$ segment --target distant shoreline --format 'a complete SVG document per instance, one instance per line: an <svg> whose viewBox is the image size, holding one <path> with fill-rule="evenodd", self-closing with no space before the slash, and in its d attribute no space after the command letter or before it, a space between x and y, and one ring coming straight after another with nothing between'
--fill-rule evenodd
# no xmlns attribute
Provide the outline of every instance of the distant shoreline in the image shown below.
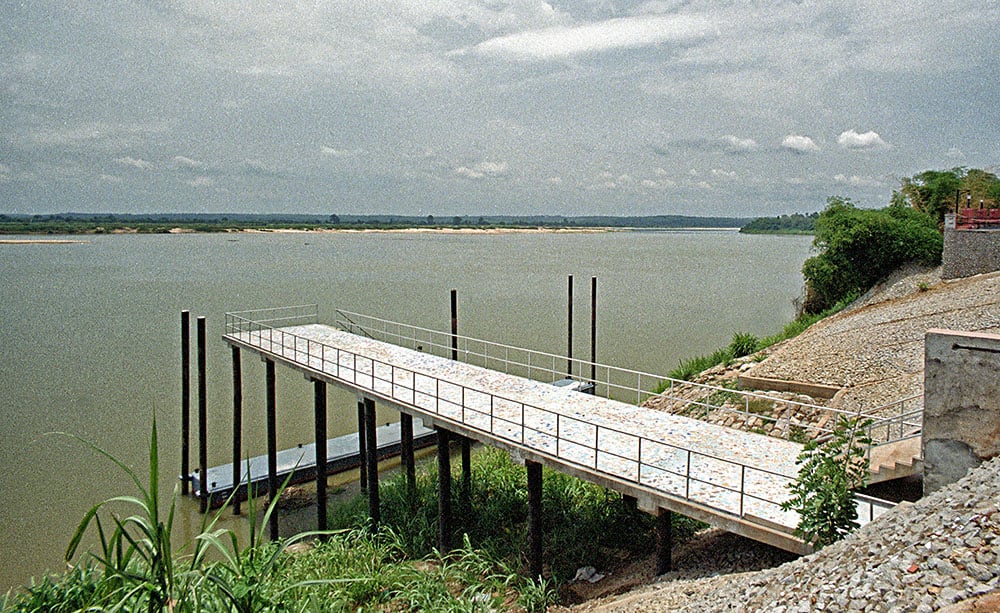
<svg viewBox="0 0 1000 613"><path fill-rule="evenodd" d="M535 233L556 234L589 234L623 232L659 232L720 231L737 232L740 228L732 227L693 226L651 227L600 226L586 227L420 227L367 228L316 228L258 227L248 228L234 227L208 230L177 226L152 232L130 227L113 228L99 231L87 230L73 232L55 233L65 236L199 234L224 234L229 235L252 234L442 234L457 235L490 235ZM90 241L75 239L0 239L0 244L23 244L27 243L50 244L85 243ZM10 234L31 236L37 234L29 231L10 232Z"/></svg>
<svg viewBox="0 0 1000 613"><path fill-rule="evenodd" d="M0 244L70 244L83 244L88 243L90 241L70 239L0 239Z"/></svg>

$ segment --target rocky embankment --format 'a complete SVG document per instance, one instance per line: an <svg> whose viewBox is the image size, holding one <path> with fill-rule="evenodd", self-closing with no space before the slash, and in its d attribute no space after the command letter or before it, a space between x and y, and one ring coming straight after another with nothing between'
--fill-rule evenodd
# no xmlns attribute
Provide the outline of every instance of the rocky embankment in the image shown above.
<svg viewBox="0 0 1000 613"><path fill-rule="evenodd" d="M808 556L784 563L780 553L748 540L709 531L682 547L696 555L675 552L675 571L624 595L588 601L569 610L577 612L728 611L1000 611L998 579L1000 572L1000 459L994 459L960 481L914 503L900 505L842 541ZM902 270L843 312L818 323L799 336L732 365L703 372L697 383L735 387L738 376L824 384L838 390L828 399L784 392L761 391L762 399L742 415L727 411L705 411L668 398L651 398L648 405L738 428L783 436L812 434L809 429L832 418L821 411L811 411L788 400L851 411L882 406L906 396L922 400L923 342L926 329L942 328L1000 333L1000 272L942 283L938 270ZM725 391L708 391L693 385L673 389L672 395L697 399L713 394L725 401ZM777 564L768 570L740 572Z"/></svg>
<svg viewBox="0 0 1000 613"><path fill-rule="evenodd" d="M958 482L912 504L902 504L843 540L817 552L777 567L753 573L723 574L692 581L674 580L665 575L662 581L616 598L594 601L575 607L573 611L595 613L626 612L652 612L767 611L777 613L824 611L931 611L943 609L952 604L989 594L998 588L1000 566L1000 459L993 459ZM952 611L974 611L971 607Z"/></svg>
<svg viewBox="0 0 1000 613"><path fill-rule="evenodd" d="M742 415L729 411L706 411L686 401L703 400L712 393L694 385L674 387L669 397L652 397L645 405L741 429L793 438L815 435L815 427L826 426L837 417L830 412L803 408L803 404L837 409L853 413L861 409L867 414L888 414L899 409L893 404L908 398L907 411L922 407L923 345L926 330L933 328L1000 333L1000 272L946 282L940 280L940 269L902 269L856 302L849 309L818 322L798 336L730 364L705 371L692 382L737 388L739 378L819 385L834 392L827 398L799 393L760 390L761 399L741 408L742 399L733 394L731 407L749 409ZM724 392L715 392L715 400L726 400Z"/></svg>

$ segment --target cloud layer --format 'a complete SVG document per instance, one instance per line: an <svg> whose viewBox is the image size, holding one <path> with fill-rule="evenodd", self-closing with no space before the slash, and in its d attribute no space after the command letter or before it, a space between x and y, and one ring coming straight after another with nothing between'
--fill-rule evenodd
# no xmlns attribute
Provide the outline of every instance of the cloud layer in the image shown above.
<svg viewBox="0 0 1000 613"><path fill-rule="evenodd" d="M886 204L895 178L934 168L994 166L1000 157L1000 108L994 85L1000 79L995 47L1000 7L963 1L818 5L793 2L756 4L671 0L550 3L544 0L402 0L392 3L277 3L249 0L237 6L193 0L168 3L85 4L13 3L5 14L6 36L0 66L0 131L0 202L11 212L112 211L273 211L460 215L490 213L757 215L816 210L835 193L875 207ZM913 15L934 14L934 28L914 28Z"/></svg>

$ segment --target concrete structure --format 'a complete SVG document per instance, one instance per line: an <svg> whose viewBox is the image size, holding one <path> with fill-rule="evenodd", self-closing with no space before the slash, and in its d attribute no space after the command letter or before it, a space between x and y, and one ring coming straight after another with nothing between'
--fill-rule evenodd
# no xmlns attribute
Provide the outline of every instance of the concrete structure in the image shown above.
<svg viewBox="0 0 1000 613"><path fill-rule="evenodd" d="M954 214L947 214L944 233L944 248L942 258L942 278L947 280L992 272L1000 270L1000 229L995 228L964 229L956 227Z"/></svg>
<svg viewBox="0 0 1000 613"><path fill-rule="evenodd" d="M375 400L421 420L440 432L439 463L448 466L447 443L449 435L458 435L509 451L535 474L542 465L609 487L635 499L641 509L658 516L670 510L800 554L812 549L793 533L799 519L797 513L780 508L797 473L795 461L802 447L798 443L736 430L596 396L405 347L315 323L315 312L296 307L257 313L227 314L226 343L260 354L267 363L277 362L303 372L308 379L325 381L358 392L372 413ZM892 505L859 497L860 523L865 523ZM398 324L385 322L393 338L400 339ZM377 495L377 483L369 476L368 495ZM441 511L441 523L447 523L450 511ZM378 500L370 503L375 520ZM535 551L531 556L533 567L538 561ZM440 483L443 499L447 482Z"/></svg>
<svg viewBox="0 0 1000 613"><path fill-rule="evenodd" d="M926 335L925 358L923 445L924 467L924 495L930 493L961 478L972 468L1000 454L1000 339L1000 335L931 329Z"/></svg>

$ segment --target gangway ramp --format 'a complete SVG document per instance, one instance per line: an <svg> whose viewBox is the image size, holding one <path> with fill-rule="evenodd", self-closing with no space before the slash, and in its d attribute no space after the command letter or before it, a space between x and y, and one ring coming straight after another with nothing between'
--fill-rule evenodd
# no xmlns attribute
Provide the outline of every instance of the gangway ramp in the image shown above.
<svg viewBox="0 0 1000 613"><path fill-rule="evenodd" d="M226 341L318 378L375 398L424 421L562 471L636 497L644 510L667 509L796 553L808 553L812 548L792 534L799 515L780 508L797 473L795 461L803 447L798 443L736 430L559 387L543 382L437 356L315 323L288 325L262 323L238 314L227 314ZM859 513L864 520L878 514L877 508Z"/></svg>

